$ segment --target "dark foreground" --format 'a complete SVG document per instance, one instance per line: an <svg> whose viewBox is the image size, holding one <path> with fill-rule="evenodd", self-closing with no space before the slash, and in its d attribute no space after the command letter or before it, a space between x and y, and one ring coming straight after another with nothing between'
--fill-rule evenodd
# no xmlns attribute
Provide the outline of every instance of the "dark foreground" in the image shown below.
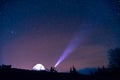
<svg viewBox="0 0 120 80"><path fill-rule="evenodd" d="M76 72L72 73L60 73L56 72L44 71L37 71L27 70L12 68L1 68L0 71L0 80L120 80L120 76L119 72L115 72L111 73L110 72L108 73L104 72L92 74L92 73L89 75L84 75Z"/></svg>

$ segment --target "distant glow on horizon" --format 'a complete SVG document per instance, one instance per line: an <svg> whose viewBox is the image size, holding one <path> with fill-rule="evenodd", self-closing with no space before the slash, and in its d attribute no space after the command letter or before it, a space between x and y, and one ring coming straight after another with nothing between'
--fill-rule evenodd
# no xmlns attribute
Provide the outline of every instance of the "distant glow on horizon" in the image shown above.
<svg viewBox="0 0 120 80"><path fill-rule="evenodd" d="M40 71L41 70L45 70L45 67L41 64L37 64L31 69L33 70Z"/></svg>

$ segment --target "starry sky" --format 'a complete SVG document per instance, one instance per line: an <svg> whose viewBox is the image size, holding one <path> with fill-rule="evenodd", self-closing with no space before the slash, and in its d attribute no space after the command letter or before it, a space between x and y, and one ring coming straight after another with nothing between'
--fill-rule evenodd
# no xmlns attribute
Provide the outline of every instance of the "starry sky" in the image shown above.
<svg viewBox="0 0 120 80"><path fill-rule="evenodd" d="M74 65L77 69L81 69L89 67L107 66L108 62L107 55L107 51L112 48L119 47L120 43L120 22L119 24L120 18L120 0L0 0L0 64L11 64L13 67L25 69L31 69L35 64L40 63L44 65L47 68L54 66L67 47L69 47L71 40L78 39L77 41L72 43L74 50L58 65L57 69L61 71L65 71L69 70L69 67Z"/></svg>

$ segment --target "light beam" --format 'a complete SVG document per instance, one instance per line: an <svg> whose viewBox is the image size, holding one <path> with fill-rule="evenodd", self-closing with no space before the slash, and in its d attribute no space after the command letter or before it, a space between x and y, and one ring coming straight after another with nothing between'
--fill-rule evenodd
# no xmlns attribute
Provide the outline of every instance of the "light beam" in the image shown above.
<svg viewBox="0 0 120 80"><path fill-rule="evenodd" d="M88 36L89 34L90 36L91 31L94 31L91 29L94 29L89 27L95 27L93 25L89 24L84 24L82 25L83 29L79 29L77 35L74 35L76 36L72 39L70 43L61 56L57 62L54 66L55 67L56 67L69 55L78 48L79 44L80 46Z"/></svg>

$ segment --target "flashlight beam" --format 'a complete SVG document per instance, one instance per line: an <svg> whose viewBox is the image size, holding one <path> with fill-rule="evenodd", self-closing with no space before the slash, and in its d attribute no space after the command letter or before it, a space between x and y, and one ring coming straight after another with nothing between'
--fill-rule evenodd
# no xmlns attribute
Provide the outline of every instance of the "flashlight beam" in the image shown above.
<svg viewBox="0 0 120 80"><path fill-rule="evenodd" d="M59 64L70 54L79 46L80 42L82 43L84 39L84 38L81 37L83 36L79 37L78 36L74 38L70 43L66 49L61 56L57 62L54 67L57 67L58 65Z"/></svg>
<svg viewBox="0 0 120 80"><path fill-rule="evenodd" d="M83 27L82 31L80 28L77 34L76 36L75 34L75 36L71 41L70 43L61 56L57 62L54 67L56 67L69 55L78 48L78 46L82 44L85 40L87 38L89 37L87 36L91 35L89 34L95 30L95 26L92 26L94 25L87 23L89 24L84 24L82 25ZM89 27L94 27L92 28L87 28Z"/></svg>

